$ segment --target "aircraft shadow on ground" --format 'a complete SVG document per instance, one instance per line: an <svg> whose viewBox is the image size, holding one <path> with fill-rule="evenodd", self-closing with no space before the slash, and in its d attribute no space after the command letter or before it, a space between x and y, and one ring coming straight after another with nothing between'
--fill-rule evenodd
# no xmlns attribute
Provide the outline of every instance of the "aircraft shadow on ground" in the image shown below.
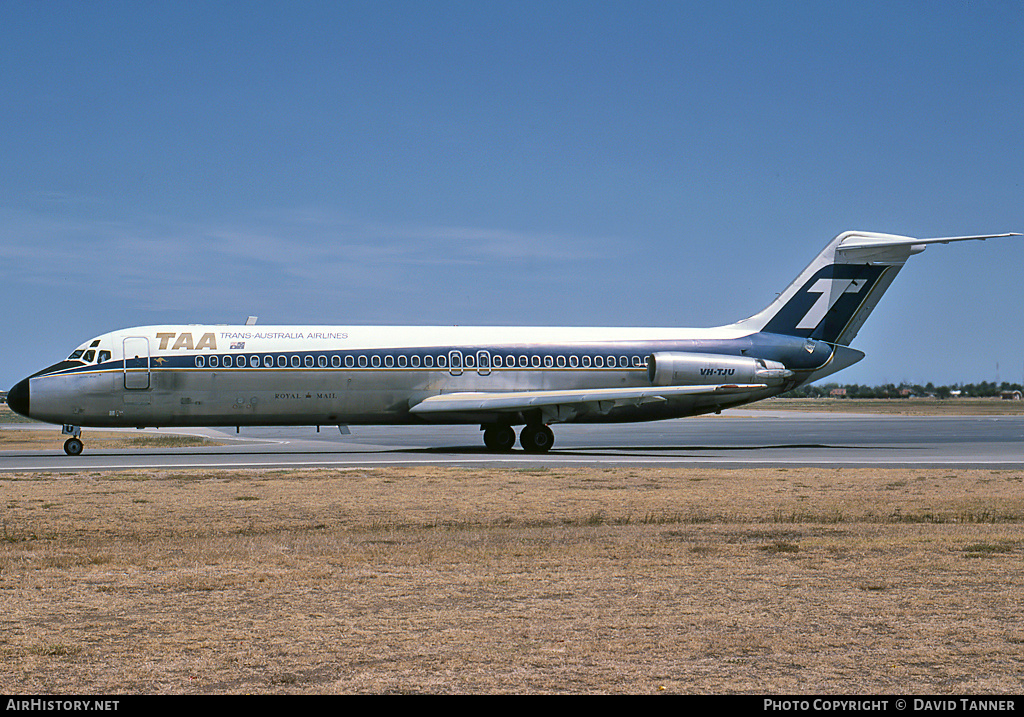
<svg viewBox="0 0 1024 717"><path fill-rule="evenodd" d="M247 451L233 447L226 450L222 448L140 449L96 449L87 451L86 456L111 456L142 455L154 457L192 455L198 456L235 455L385 455L389 454L422 455L520 456L539 458L550 456L604 457L617 455L639 457L662 457L666 454L673 455L690 454L694 457L707 458L707 453L752 452L779 450L903 451L911 448L895 446L834 445L817 443L794 443L790 444L778 444L726 446L713 445L607 446L554 449L548 453L530 453L518 448L502 451L494 451L484 446L441 446L398 448L374 448L366 450L290 450L263 445ZM8 458L30 458L53 454L64 455L63 451L31 452L6 452L2 454Z"/></svg>
<svg viewBox="0 0 1024 717"><path fill-rule="evenodd" d="M783 450L910 450L904 447L813 444L780 444L737 446L696 445L676 446L599 446L580 448L554 448L548 455L555 454L565 456L604 456L618 454L641 457L648 454L653 455L668 453L691 453ZM533 454L517 449L505 451L493 451L483 446L450 446L446 447L411 448L382 451L388 453L470 454L487 455L513 455L542 456L546 454Z"/></svg>

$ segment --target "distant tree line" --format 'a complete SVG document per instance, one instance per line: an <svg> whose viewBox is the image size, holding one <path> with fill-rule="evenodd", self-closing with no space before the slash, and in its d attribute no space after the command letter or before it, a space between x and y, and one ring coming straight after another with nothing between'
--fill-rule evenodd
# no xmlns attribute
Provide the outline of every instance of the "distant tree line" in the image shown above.
<svg viewBox="0 0 1024 717"><path fill-rule="evenodd" d="M786 398L810 398L831 397L854 398L876 398L893 399L930 397L945 399L958 396L963 397L1000 397L1004 391L1023 391L1021 384L1005 382L999 383L984 381L979 383L956 384L935 386L932 382L923 385L915 384L887 384L875 386L831 383L806 385L781 395Z"/></svg>

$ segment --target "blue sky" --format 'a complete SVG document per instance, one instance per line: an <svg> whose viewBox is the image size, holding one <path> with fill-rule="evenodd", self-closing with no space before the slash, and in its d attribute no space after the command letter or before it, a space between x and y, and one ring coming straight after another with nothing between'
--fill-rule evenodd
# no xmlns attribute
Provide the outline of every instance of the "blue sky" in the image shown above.
<svg viewBox="0 0 1024 717"><path fill-rule="evenodd" d="M154 323L234 323L256 314L262 323L714 326L751 315L768 303L834 235L851 228L926 237L1024 230L1024 4L1017 2L696 3L660 2L59 2L4 0L0 5L0 326L7 341L0 355L0 384L5 388L105 330ZM857 383L1024 381L1023 239L1001 239L934 247L911 259L854 344L869 356L836 378Z"/></svg>

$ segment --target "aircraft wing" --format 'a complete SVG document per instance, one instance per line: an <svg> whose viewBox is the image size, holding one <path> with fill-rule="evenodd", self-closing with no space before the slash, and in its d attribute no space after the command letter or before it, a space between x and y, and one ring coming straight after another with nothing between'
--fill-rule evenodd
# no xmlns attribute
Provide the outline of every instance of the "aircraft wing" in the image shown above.
<svg viewBox="0 0 1024 717"><path fill-rule="evenodd" d="M410 408L411 413L427 416L431 414L479 412L486 413L504 412L513 413L536 409L542 409L546 420L564 420L577 415L589 413L603 414L620 405L637 405L654 402L662 402L671 397L685 395L724 395L768 388L766 384L721 384L723 385L667 386L596 389L495 392L459 392L430 396Z"/></svg>

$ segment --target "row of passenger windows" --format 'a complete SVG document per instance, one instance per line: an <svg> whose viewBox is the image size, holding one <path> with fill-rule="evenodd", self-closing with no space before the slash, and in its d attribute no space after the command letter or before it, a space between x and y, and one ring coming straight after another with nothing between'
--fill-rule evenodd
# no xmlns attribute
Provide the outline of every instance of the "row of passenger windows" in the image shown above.
<svg viewBox="0 0 1024 717"><path fill-rule="evenodd" d="M454 351L448 354L378 355L317 355L305 354L196 356L195 365L200 368L369 368L435 368L454 370L488 370L492 368L622 368L634 367L639 368L647 366L647 357L635 356L520 355L492 355L483 351L473 355Z"/></svg>

